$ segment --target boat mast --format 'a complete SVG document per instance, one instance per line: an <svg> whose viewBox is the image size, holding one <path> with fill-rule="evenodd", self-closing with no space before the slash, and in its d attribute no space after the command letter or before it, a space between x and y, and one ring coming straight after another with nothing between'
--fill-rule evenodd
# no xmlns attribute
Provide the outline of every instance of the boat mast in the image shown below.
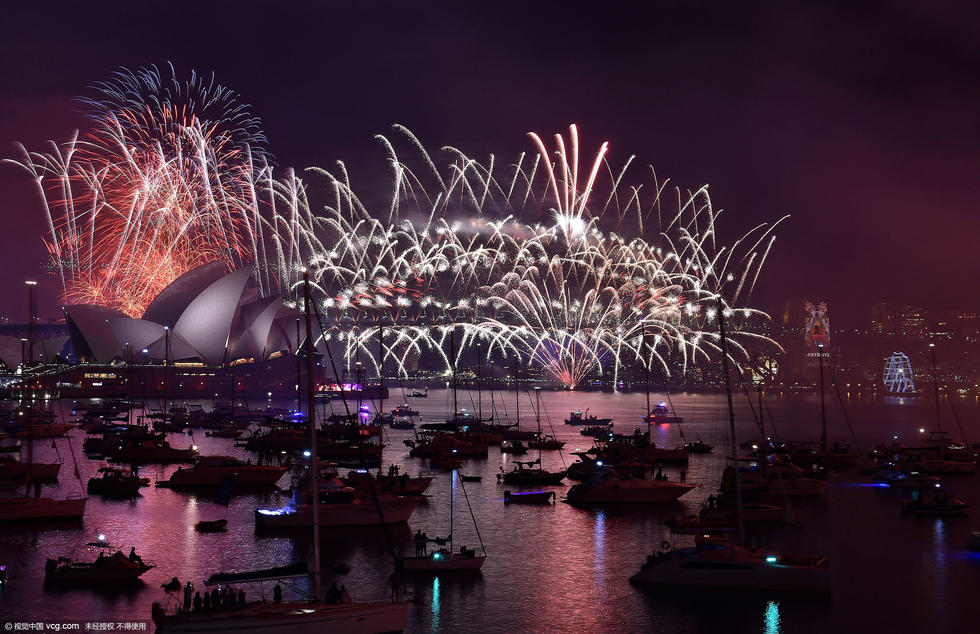
<svg viewBox="0 0 980 634"><path fill-rule="evenodd" d="M455 329L450 331L450 337L452 360L453 392L454 416L458 428L457 387L457 367L456 360ZM450 507L450 521L449 530L450 560L454 551L453 538L454 498L454 490L456 470L453 466L450 473L450 485L449 489Z"/></svg>
<svg viewBox="0 0 980 634"><path fill-rule="evenodd" d="M383 426L384 416L384 393L385 389L383 368L384 362L383 329L383 325L379 324L378 336L379 348L379 360L378 364L379 374L379 411L376 417L381 417L378 421L379 425Z"/></svg>
<svg viewBox="0 0 980 634"><path fill-rule="evenodd" d="M537 439L540 444L541 440L540 399L541 386L535 386L536 399L535 408L538 438ZM541 446L539 443L538 448L538 462L540 467L541 459Z"/></svg>
<svg viewBox="0 0 980 634"><path fill-rule="evenodd" d="M297 316L296 323L296 355L297 361L296 372L296 408L298 412L302 412L301 387L301 370L302 358L300 354L300 321Z"/></svg>
<svg viewBox="0 0 980 634"><path fill-rule="evenodd" d="M520 427L520 404L518 380L519 366L519 357L515 353L514 364L514 381L515 391L516 413L516 425L519 431Z"/></svg>
<svg viewBox="0 0 980 634"><path fill-rule="evenodd" d="M313 362L313 340L311 316L311 295L308 269L302 267L306 338L305 346L308 388L308 415L311 439L311 474L313 505L313 554L314 600L321 600L321 572L320 565L319 510L317 448L317 434L314 385ZM297 387L299 383L297 375Z"/></svg>
<svg viewBox="0 0 980 634"><path fill-rule="evenodd" d="M719 294L718 301L718 321L720 336L720 342L727 401L729 413L731 448L733 463L733 475L735 484L736 498L737 533L737 543L742 544L744 538L742 492L740 477L738 469L738 448L736 436L735 417L732 398L724 320L724 304Z"/></svg>
<svg viewBox="0 0 980 634"><path fill-rule="evenodd" d="M936 368L935 343L930 343L929 345L931 358L932 372L936 412L936 426L937 432L941 431L940 416L940 401L938 387L938 377Z"/></svg>
<svg viewBox="0 0 980 634"><path fill-rule="evenodd" d="M826 446L827 442L826 433L827 428L825 410L824 385L823 356L824 344L819 342L818 349L820 380L821 423L822 424L821 439L821 452L826 454Z"/></svg>
<svg viewBox="0 0 980 634"><path fill-rule="evenodd" d="M169 351L169 343L170 331L169 326L164 326L165 334L165 359L164 378L163 411L163 422L167 422L167 416L169 408L169 389L170 385L169 374L170 370Z"/></svg>
<svg viewBox="0 0 980 634"><path fill-rule="evenodd" d="M478 419L481 426L483 422L482 409L482 367L481 344L478 338L476 341L477 357L477 380L478 402Z"/></svg>
<svg viewBox="0 0 980 634"><path fill-rule="evenodd" d="M645 387L646 403L646 414L648 418L651 412L650 403L650 393L649 370L649 365L648 360L642 359L644 366ZM646 333L645 324L642 324L641 337L641 351L646 345Z"/></svg>
<svg viewBox="0 0 980 634"><path fill-rule="evenodd" d="M453 406L453 421L458 427L459 419L459 415L457 395L457 376L456 357L455 334L454 329L450 331L450 337L452 372L452 384Z"/></svg>

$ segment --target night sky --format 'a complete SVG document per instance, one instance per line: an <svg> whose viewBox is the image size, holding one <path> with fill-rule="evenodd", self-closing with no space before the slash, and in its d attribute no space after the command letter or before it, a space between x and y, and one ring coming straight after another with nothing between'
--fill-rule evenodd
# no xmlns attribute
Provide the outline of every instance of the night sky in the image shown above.
<svg viewBox="0 0 980 634"><path fill-rule="evenodd" d="M38 150L46 139L65 140L77 125L72 98L118 67L173 63L183 77L193 68L240 92L261 120L279 166L328 165L339 158L351 165L356 188L367 189L383 167L384 153L372 137L398 122L412 129L431 150L449 143L478 158L492 152L508 161L533 148L525 133L532 130L549 136L575 122L590 153L608 139L612 164L619 165L631 154L685 188L710 184L714 205L726 211L721 227L729 236L789 212L755 297L761 306L779 312L784 300L804 296L829 301L834 327L861 327L874 300L904 301L932 307L980 309L974 290L980 269L977 253L977 175L980 171L980 8L974 1L942 4L905 0L886 4L823 1L811 3L649 2L615 9L610 2L512 3L349 2L299 3L163 3L131 1L5 5L0 28L0 138L3 157L14 156L16 140ZM41 315L58 316L55 279L42 273L44 214L30 180L15 167L1 166L0 187L3 316L24 321L23 279L42 279Z"/></svg>

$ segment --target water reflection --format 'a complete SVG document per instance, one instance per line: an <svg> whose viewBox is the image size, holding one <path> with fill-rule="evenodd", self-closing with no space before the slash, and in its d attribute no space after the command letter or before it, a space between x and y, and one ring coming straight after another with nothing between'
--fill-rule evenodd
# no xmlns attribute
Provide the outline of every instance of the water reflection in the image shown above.
<svg viewBox="0 0 980 634"><path fill-rule="evenodd" d="M606 514L604 510L598 510L595 515L594 530L595 573L595 581L598 588L601 592L605 590L606 567Z"/></svg>
<svg viewBox="0 0 980 634"><path fill-rule="evenodd" d="M431 591L432 595L431 604L431 628L433 632L439 631L440 619L440 580L438 576L434 576L432 582L432 587Z"/></svg>
<svg viewBox="0 0 980 634"><path fill-rule="evenodd" d="M782 633L779 605L779 603L771 600L766 605L764 615L764 619L763 634L778 634Z"/></svg>

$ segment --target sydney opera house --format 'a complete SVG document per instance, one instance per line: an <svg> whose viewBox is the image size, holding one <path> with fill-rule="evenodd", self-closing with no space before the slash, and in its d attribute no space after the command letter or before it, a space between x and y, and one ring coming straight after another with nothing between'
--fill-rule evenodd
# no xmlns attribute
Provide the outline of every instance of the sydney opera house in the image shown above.
<svg viewBox="0 0 980 634"><path fill-rule="evenodd" d="M188 398L233 398L238 395L293 396L298 372L296 345L302 345L300 311L283 305L283 295L261 297L248 269L229 272L223 263L213 262L191 270L171 283L150 303L141 319L131 318L111 308L95 305L69 305L64 308L70 342L57 339L38 342L35 357L45 357L46 365L25 379L31 388L58 393L61 397L124 396L132 398L170 396ZM22 354L20 341L0 343L7 365ZM73 358L77 363L56 363L61 359Z"/></svg>

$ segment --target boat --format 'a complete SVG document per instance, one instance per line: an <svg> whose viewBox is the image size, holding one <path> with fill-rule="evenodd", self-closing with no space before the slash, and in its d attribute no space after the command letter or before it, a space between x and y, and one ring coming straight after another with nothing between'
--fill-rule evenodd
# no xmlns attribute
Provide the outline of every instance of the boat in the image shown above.
<svg viewBox="0 0 980 634"><path fill-rule="evenodd" d="M396 429L409 430L415 429L415 423L408 419L402 419L396 418L389 423L389 427L392 429Z"/></svg>
<svg viewBox="0 0 980 634"><path fill-rule="evenodd" d="M460 477L463 482L482 482L482 476L470 475L466 475L460 474Z"/></svg>
<svg viewBox="0 0 980 634"><path fill-rule="evenodd" d="M935 490L932 499L926 501L925 496L918 496L903 502L902 512L914 515L925 516L946 516L963 514L971 505L951 495L940 488Z"/></svg>
<svg viewBox="0 0 980 634"><path fill-rule="evenodd" d="M893 488L909 488L913 489L926 488L933 488L940 485L942 481L940 478L915 472L891 469L880 469L873 477L871 482L875 484L886 485Z"/></svg>
<svg viewBox="0 0 980 634"><path fill-rule="evenodd" d="M86 497L70 497L66 499L56 499L40 497L0 497L0 523L11 522L47 520L74 520L83 518L86 502Z"/></svg>
<svg viewBox="0 0 980 634"><path fill-rule="evenodd" d="M817 469L805 470L783 458L771 456L768 460L763 460L750 467L740 467L738 482L744 490L768 495L783 496L819 496L824 494L828 484L826 472ZM722 475L721 493L732 493L737 482L732 476L733 472L730 464Z"/></svg>
<svg viewBox="0 0 980 634"><path fill-rule="evenodd" d="M134 548L128 558L120 550L108 556L101 552L95 561L89 562L76 561L66 557L59 557L55 559L47 559L45 569L45 583L50 585L101 584L117 584L137 581L141 575L155 567L152 563L145 562L137 555Z"/></svg>
<svg viewBox="0 0 980 634"><path fill-rule="evenodd" d="M736 529L734 542L724 538L704 537L696 539L694 548L673 549L668 541L662 542L660 551L649 555L639 571L629 579L634 584L678 588L715 588L728 591L735 589L757 591L825 593L830 591L830 561L825 557L793 556L743 546L743 505L740 473L733 470L736 500ZM720 335L720 356L722 360L729 414L732 461L738 462L738 449L724 322L725 308L720 299L717 311Z"/></svg>
<svg viewBox="0 0 980 634"><path fill-rule="evenodd" d="M528 447L532 449L545 450L558 450L564 447L566 443L558 440L552 435L545 435L528 442Z"/></svg>
<svg viewBox="0 0 980 634"><path fill-rule="evenodd" d="M425 392L421 392L417 390L414 390L406 396L413 398L428 398L428 388L425 388Z"/></svg>
<svg viewBox="0 0 980 634"><path fill-rule="evenodd" d="M395 559L396 570L407 572L435 573L446 572L476 572L481 569L487 558L485 549L480 537L480 547L483 554L477 554L476 549L469 549L464 545L456 552L453 541L453 524L454 516L453 493L455 487L451 485L449 489L450 506L449 521L449 534L447 538L430 540L417 533L415 539L416 555L411 557L402 556ZM425 552L428 540L447 547L439 548L430 553ZM470 514L476 526L476 521L470 507ZM451 473L451 478L455 479L455 471Z"/></svg>
<svg viewBox="0 0 980 634"><path fill-rule="evenodd" d="M707 454L712 452L714 446L709 445L698 439L697 441L685 443L684 447L689 453L700 454Z"/></svg>
<svg viewBox="0 0 980 634"><path fill-rule="evenodd" d="M226 438L238 438L244 434L242 430L231 427L224 428L207 431L205 435L209 437Z"/></svg>
<svg viewBox="0 0 980 634"><path fill-rule="evenodd" d="M187 469L180 467L172 474L169 480L157 481L156 486L168 488L199 488L217 487L229 479L234 480L234 487L273 487L287 471L288 467L250 464L228 456L201 456L193 466Z"/></svg>
<svg viewBox="0 0 980 634"><path fill-rule="evenodd" d="M566 501L573 504L614 503L646 503L675 501L693 489L695 485L664 480L656 480L617 475L613 469L606 467L600 470L592 479L572 486L566 494Z"/></svg>
<svg viewBox="0 0 980 634"><path fill-rule="evenodd" d="M86 497L69 496L65 499L56 499L39 496L40 488L28 472L26 479L24 496L0 495L0 523L37 521L44 520L78 520L83 518L86 504ZM29 435L26 456L28 465L33 464L33 451L34 437ZM37 486L35 496L30 496L31 485ZM81 480L76 466L75 473Z"/></svg>
<svg viewBox="0 0 980 634"><path fill-rule="evenodd" d="M672 414L666 402L662 402L649 409L648 414L644 417L643 422L649 425L678 424L683 422L683 418Z"/></svg>
<svg viewBox="0 0 980 634"><path fill-rule="evenodd" d="M605 439L613 437L612 424L611 422L606 425L591 425L582 427L579 433L584 436Z"/></svg>
<svg viewBox="0 0 980 634"><path fill-rule="evenodd" d="M346 634L369 634L404 631L409 604L405 602L367 602L329 603L318 600L322 595L320 548L320 523L332 513L305 513L306 527L313 529L311 567L304 564L243 573L212 575L205 584L256 583L266 581L312 576L313 601L262 601L204 613L167 613L160 603L153 604L151 613L159 634L176 633L226 633L252 634L288 631L292 634L323 634L327 632L342 632ZM308 410L310 414L311 463L313 475L310 479L311 497L319 502L316 444L315 399L313 361L313 334L310 306L312 302L308 274L304 268L303 272L306 331L306 353L308 385Z"/></svg>
<svg viewBox="0 0 980 634"><path fill-rule="evenodd" d="M676 516L667 520L665 524L675 533L682 534L696 534L714 530L735 530L737 526L737 509L714 506L704 506L697 515ZM744 523L765 523L782 521L785 515L785 509L777 505L757 503L743 503L742 515Z"/></svg>
<svg viewBox="0 0 980 634"><path fill-rule="evenodd" d="M423 495L431 484L433 477L412 477L407 474L400 474L397 465L392 465L387 475L380 475L380 469L377 476L366 469L351 470L346 477L342 478L344 485L351 487L361 494L392 493L398 495Z"/></svg>
<svg viewBox="0 0 980 634"><path fill-rule="evenodd" d="M462 464L462 459L456 456L456 454L447 452L436 455L430 459L430 466L435 468L455 470L459 468Z"/></svg>
<svg viewBox="0 0 980 634"><path fill-rule="evenodd" d="M51 463L40 463L36 462L28 463L18 461L9 456L0 455L0 481L21 481L28 476L36 481L56 481L63 463L59 462Z"/></svg>
<svg viewBox="0 0 980 634"><path fill-rule="evenodd" d="M148 440L143 442L135 441L123 441L106 448L102 453L112 461L130 464L156 464L189 463L194 461L198 455L196 448L182 449L173 448L165 440Z"/></svg>
<svg viewBox="0 0 980 634"><path fill-rule="evenodd" d="M208 533L225 531L228 523L228 519L216 519L218 520L200 521L195 524L195 530L198 532Z"/></svg>
<svg viewBox="0 0 980 634"><path fill-rule="evenodd" d="M662 543L662 550L648 556L640 571L629 578L632 584L672 587L734 589L762 591L822 593L830 592L830 573L829 560L825 557L794 556L745 547L719 539L702 539L692 548L671 549L669 542Z"/></svg>
<svg viewBox="0 0 980 634"><path fill-rule="evenodd" d="M528 448L520 441L502 441L500 447L500 453L509 453L515 455L522 455L528 452Z"/></svg>
<svg viewBox="0 0 980 634"><path fill-rule="evenodd" d="M586 451L571 452L580 458L567 468L567 477L574 480L583 481L590 479L602 468L607 466L612 468L621 475L631 475L638 478L642 477L651 469L649 464L636 461L628 461L609 464L600 459L595 459Z"/></svg>
<svg viewBox="0 0 980 634"><path fill-rule="evenodd" d="M554 472L547 471L540 467L541 459L530 461L514 461L514 468L506 473L501 466L501 473L496 474L498 481L507 484L527 485L544 484L560 484L567 474L565 470Z"/></svg>
<svg viewBox="0 0 980 634"><path fill-rule="evenodd" d="M318 484L317 496L319 500L318 511L320 525L325 527L356 526L403 523L408 521L417 506L421 503L422 496L404 496L388 493L371 496L359 495L356 489L346 486L338 479L320 480ZM301 486L295 490L293 496L285 507L273 509L256 509L255 514L256 530L275 530L307 527L313 520L313 494Z"/></svg>
<svg viewBox="0 0 980 634"><path fill-rule="evenodd" d="M397 417L411 417L420 415L419 411L412 408L407 403L402 405L398 406L391 411L391 415Z"/></svg>
<svg viewBox="0 0 980 634"><path fill-rule="evenodd" d="M581 410L571 412L568 419L563 420L565 424L579 426L585 425L598 426L610 426L612 423L612 418L599 418L594 415L590 416L588 414L589 409L586 409L584 415Z"/></svg>
<svg viewBox="0 0 980 634"><path fill-rule="evenodd" d="M966 544L966 548L971 551L976 552L980 551L980 531L974 530L968 538Z"/></svg>
<svg viewBox="0 0 980 634"><path fill-rule="evenodd" d="M90 494L97 494L109 497L129 498L139 495L139 489L149 483L148 478L141 478L130 471L110 466L104 466L99 469L96 477L89 479L86 491Z"/></svg>
<svg viewBox="0 0 980 634"><path fill-rule="evenodd" d="M513 493L508 490L504 490L504 500L505 504L554 504L556 500L556 493L553 491L521 492Z"/></svg>

